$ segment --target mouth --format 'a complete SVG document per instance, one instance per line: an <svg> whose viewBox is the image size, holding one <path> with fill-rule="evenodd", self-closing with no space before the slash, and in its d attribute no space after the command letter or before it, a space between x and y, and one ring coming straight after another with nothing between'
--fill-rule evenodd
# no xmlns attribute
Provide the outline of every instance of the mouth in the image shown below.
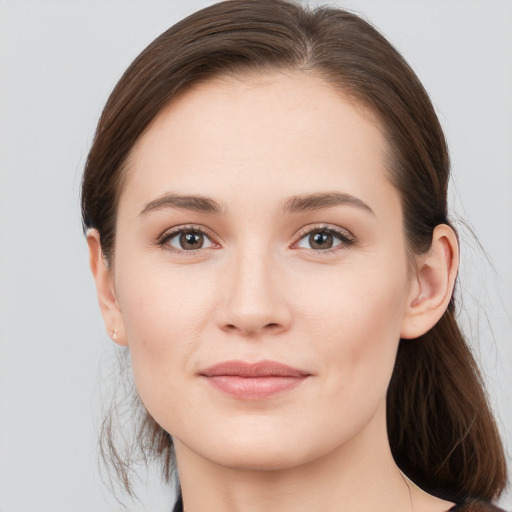
<svg viewBox="0 0 512 512"><path fill-rule="evenodd" d="M215 389L238 399L245 400L262 400L294 389L302 384L311 374L284 364L273 361L263 361L255 363L248 363L241 361L226 361L203 370L198 374L203 378Z"/></svg>

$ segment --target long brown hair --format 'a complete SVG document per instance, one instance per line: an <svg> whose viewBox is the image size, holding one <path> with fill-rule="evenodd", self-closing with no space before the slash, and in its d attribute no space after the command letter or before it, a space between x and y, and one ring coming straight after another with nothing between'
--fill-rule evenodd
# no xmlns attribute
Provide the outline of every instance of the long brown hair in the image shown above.
<svg viewBox="0 0 512 512"><path fill-rule="evenodd" d="M387 165L390 180L400 192L404 217L404 228L410 251L419 254L429 249L433 230L439 223L447 223L447 190L450 165L444 134L428 96L415 74L397 51L374 27L354 14L338 9L325 7L309 10L283 0L232 0L216 4L199 11L171 27L146 48L129 67L112 92L101 117L83 175L82 206L84 230L91 227L99 229L103 254L111 262L114 254L117 204L123 185L124 165L133 146L161 109L179 93L193 84L221 75L259 74L278 69L299 70L319 77L375 112L384 128L389 150ZM399 467L419 485L439 496L459 502L472 498L491 500L500 494L506 484L506 464L502 446L477 367L456 321L453 298L443 318L428 332L417 340L401 340L387 398L387 423L392 452ZM137 438L140 445L163 462L164 475L170 479L173 462L172 439L145 410ZM112 443L111 421L107 418L103 431L106 436L105 455L130 491L126 461Z"/></svg>

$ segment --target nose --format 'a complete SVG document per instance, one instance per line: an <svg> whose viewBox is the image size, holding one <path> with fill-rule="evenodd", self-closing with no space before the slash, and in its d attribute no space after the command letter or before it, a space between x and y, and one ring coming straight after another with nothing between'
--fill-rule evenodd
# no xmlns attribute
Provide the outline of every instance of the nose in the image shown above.
<svg viewBox="0 0 512 512"><path fill-rule="evenodd" d="M221 294L223 298L217 312L217 324L223 331L244 336L257 337L265 333L277 334L286 331L291 323L291 314L287 300L287 291L284 285L283 274L275 261L261 250L245 250L243 254L239 254L230 262L222 283L223 293Z"/></svg>

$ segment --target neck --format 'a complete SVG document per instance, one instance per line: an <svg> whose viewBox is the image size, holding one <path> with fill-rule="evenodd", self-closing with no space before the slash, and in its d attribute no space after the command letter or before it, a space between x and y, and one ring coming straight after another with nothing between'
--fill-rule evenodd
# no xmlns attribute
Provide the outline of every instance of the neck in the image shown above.
<svg viewBox="0 0 512 512"><path fill-rule="evenodd" d="M185 508L185 512L204 512L215 510L226 512L282 512L286 511L303 512L315 510L329 511L349 510L353 512L410 512L412 508L410 488L393 460L387 439L384 410L378 412L369 424L355 436L342 445L322 456L283 468L268 471L220 466L203 458L175 439L175 446Z"/></svg>

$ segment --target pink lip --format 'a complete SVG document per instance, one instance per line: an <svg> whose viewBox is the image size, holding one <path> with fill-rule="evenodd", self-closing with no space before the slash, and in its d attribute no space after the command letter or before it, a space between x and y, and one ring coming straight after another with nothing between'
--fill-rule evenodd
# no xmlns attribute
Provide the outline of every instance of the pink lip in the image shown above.
<svg viewBox="0 0 512 512"><path fill-rule="evenodd" d="M202 371L198 374L205 378L210 385L223 392L243 400L261 400L295 388L301 384L310 374L287 365L272 361L263 361L256 363L248 363L241 361L228 361L213 366Z"/></svg>

